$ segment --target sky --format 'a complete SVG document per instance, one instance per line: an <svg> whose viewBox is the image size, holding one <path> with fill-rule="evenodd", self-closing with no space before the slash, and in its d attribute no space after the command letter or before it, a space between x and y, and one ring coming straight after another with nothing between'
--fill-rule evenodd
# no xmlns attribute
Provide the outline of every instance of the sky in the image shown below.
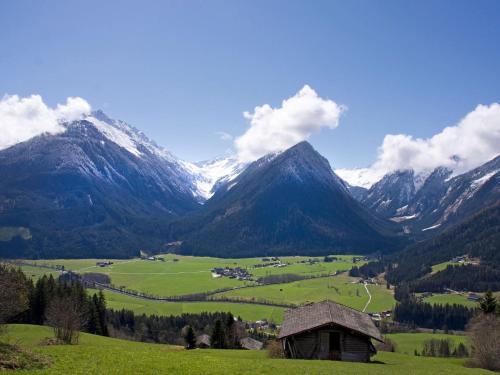
<svg viewBox="0 0 500 375"><path fill-rule="evenodd" d="M129 122L181 158L192 161L204 160L235 151L247 160L305 138L337 168L369 167L375 164L397 166L415 156L407 149L418 147L419 164L428 151L433 157L450 158L450 150L443 151L440 145L469 138L476 142L463 153L465 159L486 147L485 159L500 150L500 109L493 105L500 102L500 1L456 1L251 1L44 1L5 0L0 2L0 97L17 94L18 100L4 98L4 117L0 127L6 127L10 106L32 95L39 95L48 108L59 108L48 114L55 118L64 111L68 96L82 98L94 109L103 109L109 116ZM433 141L448 126L455 126L460 136ZM479 136L469 129L483 128ZM386 135L402 135L388 140Z"/></svg>

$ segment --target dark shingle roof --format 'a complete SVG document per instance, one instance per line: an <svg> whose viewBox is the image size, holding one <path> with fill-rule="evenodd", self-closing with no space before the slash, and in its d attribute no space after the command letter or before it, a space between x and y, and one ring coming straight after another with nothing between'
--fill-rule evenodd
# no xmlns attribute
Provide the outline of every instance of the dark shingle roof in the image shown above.
<svg viewBox="0 0 500 375"><path fill-rule="evenodd" d="M382 337L369 315L346 306L329 301L324 301L303 306L293 309L287 310L280 331L278 338L282 338L326 325L335 324L352 330L371 337L382 342Z"/></svg>
<svg viewBox="0 0 500 375"><path fill-rule="evenodd" d="M240 340L240 344L242 348L250 350L258 350L262 349L263 345L263 343L259 341L249 337L247 337Z"/></svg>

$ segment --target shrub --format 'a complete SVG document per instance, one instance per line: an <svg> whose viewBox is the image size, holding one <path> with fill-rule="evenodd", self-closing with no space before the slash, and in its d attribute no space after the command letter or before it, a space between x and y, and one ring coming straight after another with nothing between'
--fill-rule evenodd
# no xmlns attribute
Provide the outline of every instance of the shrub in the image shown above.
<svg viewBox="0 0 500 375"><path fill-rule="evenodd" d="M267 352L267 356L270 358L285 358L285 354L283 350L283 348L280 342L278 341L269 341L266 347Z"/></svg>
<svg viewBox="0 0 500 375"><path fill-rule="evenodd" d="M479 314L472 319L468 328L468 332L471 344L471 359L468 363L470 366L477 367L495 371L500 370L500 317L492 313L487 314Z"/></svg>
<svg viewBox="0 0 500 375"><path fill-rule="evenodd" d="M391 352L395 352L396 351L396 347L395 343L391 340L389 338L385 337L383 342L376 345L376 349L379 351Z"/></svg>

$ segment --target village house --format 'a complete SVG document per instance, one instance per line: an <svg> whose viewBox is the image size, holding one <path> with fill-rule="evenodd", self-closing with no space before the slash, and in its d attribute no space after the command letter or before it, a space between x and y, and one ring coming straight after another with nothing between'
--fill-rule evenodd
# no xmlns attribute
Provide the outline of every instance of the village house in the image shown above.
<svg viewBox="0 0 500 375"><path fill-rule="evenodd" d="M97 263L96 261L96 266L101 267L105 267L109 266L113 264L113 262L109 261L98 261Z"/></svg>
<svg viewBox="0 0 500 375"><path fill-rule="evenodd" d="M467 296L467 300L471 301L476 302L480 301L481 297L481 296L474 293L469 293L468 298Z"/></svg>
<svg viewBox="0 0 500 375"><path fill-rule="evenodd" d="M367 362L377 351L370 340L374 339L383 342L382 336L369 315L337 303L330 301L325 301L311 304L286 311L283 323L280 330L278 338L281 342L287 358L302 359L322 359Z"/></svg>
<svg viewBox="0 0 500 375"><path fill-rule="evenodd" d="M239 267L232 268L226 267L224 268L220 267L216 267L211 270L213 278L223 277L227 277L233 279L248 281L252 280L251 276L252 276L247 270Z"/></svg>

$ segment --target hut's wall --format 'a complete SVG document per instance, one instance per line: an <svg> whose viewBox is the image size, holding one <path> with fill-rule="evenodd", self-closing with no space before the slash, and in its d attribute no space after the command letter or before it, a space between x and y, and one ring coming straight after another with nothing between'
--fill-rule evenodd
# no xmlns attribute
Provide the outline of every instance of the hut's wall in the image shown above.
<svg viewBox="0 0 500 375"><path fill-rule="evenodd" d="M325 327L288 337L284 343L285 351L290 358L311 359L336 359L340 360L365 362L369 360L371 347L369 338L349 331L340 327ZM335 335L335 340L332 340L332 335ZM338 337L339 343L334 342ZM332 347L337 345L337 349Z"/></svg>
<svg viewBox="0 0 500 375"><path fill-rule="evenodd" d="M345 361L368 361L370 357L370 342L368 338L361 336L349 334L346 334L344 338L342 351L341 355L341 359Z"/></svg>
<svg viewBox="0 0 500 375"><path fill-rule="evenodd" d="M292 354L294 358L310 359L317 358L317 347L318 341L317 336L317 331L314 331L306 333L291 337L291 341L293 349L293 353Z"/></svg>

